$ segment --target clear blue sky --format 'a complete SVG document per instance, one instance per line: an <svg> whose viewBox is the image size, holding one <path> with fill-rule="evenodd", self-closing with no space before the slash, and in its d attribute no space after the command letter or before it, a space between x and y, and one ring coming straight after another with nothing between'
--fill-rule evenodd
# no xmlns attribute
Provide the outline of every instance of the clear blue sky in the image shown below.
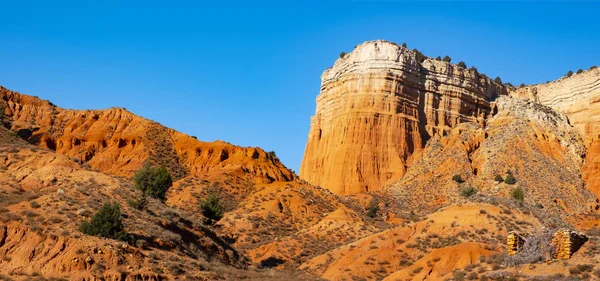
<svg viewBox="0 0 600 281"><path fill-rule="evenodd" d="M331 65L342 51L349 52L354 46L367 40L384 39L400 43L404 42L429 56L450 55L455 62L462 60L492 77L499 76L513 84L542 82L558 78L568 71L600 64L600 22L597 18L600 2L505 2L438 2L416 3L396 1L275 1L271 2L181 1L7 1L0 1L0 85L49 100L62 107L78 109L97 109L118 106L206 141L219 139L243 146L258 146L275 152L288 167L298 171L307 138L310 117L314 112L322 71Z"/></svg>

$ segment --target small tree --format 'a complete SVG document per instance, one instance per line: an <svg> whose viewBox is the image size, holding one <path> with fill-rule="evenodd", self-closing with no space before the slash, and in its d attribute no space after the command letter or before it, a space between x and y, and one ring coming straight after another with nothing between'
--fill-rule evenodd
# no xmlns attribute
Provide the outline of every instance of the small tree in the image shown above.
<svg viewBox="0 0 600 281"><path fill-rule="evenodd" d="M494 81L498 84L502 85L502 81L500 77L499 76L495 78Z"/></svg>
<svg viewBox="0 0 600 281"><path fill-rule="evenodd" d="M571 77L573 74L574 73L570 70L566 75L566 77Z"/></svg>
<svg viewBox="0 0 600 281"><path fill-rule="evenodd" d="M171 176L166 168L162 166L152 167L149 163L145 163L142 168L135 173L134 178L135 183L135 187L141 190L146 194L154 198L164 201L166 193L168 188L172 186L172 180Z"/></svg>
<svg viewBox="0 0 600 281"><path fill-rule="evenodd" d="M442 60L445 62L451 62L451 58L450 57L446 55Z"/></svg>
<svg viewBox="0 0 600 281"><path fill-rule="evenodd" d="M210 220L215 221L219 221L222 217L224 212L224 208L221 203L220 198L215 193L211 193L202 201L201 201L199 206L202 211L203 215Z"/></svg>
<svg viewBox="0 0 600 281"><path fill-rule="evenodd" d="M370 203L368 208L367 215L368 216L372 218L376 217L377 214L380 209L379 206L378 201L373 198Z"/></svg>
<svg viewBox="0 0 600 281"><path fill-rule="evenodd" d="M467 67L466 63L462 61L461 61L457 64L460 68L461 67L466 69Z"/></svg>
<svg viewBox="0 0 600 281"><path fill-rule="evenodd" d="M466 197L470 197L476 194L477 192L477 191L474 187L470 186L468 186L463 188L462 188L460 192L461 196Z"/></svg>
<svg viewBox="0 0 600 281"><path fill-rule="evenodd" d="M439 61L442 60L441 56L437 56L436 59L437 60Z"/></svg>
<svg viewBox="0 0 600 281"><path fill-rule="evenodd" d="M598 66L594 66L596 65L592 66L588 69L591 70L598 68Z"/></svg>
<svg viewBox="0 0 600 281"><path fill-rule="evenodd" d="M511 191L511 197L516 200L521 201L523 201L525 196L525 194L524 190L520 187L517 187Z"/></svg>
<svg viewBox="0 0 600 281"><path fill-rule="evenodd" d="M511 185L515 184L516 182L516 180L512 174L513 173L508 173L505 179L504 180L505 183Z"/></svg>
<svg viewBox="0 0 600 281"><path fill-rule="evenodd" d="M407 48L407 44L404 42L403 44L402 42L402 47Z"/></svg>
<svg viewBox="0 0 600 281"><path fill-rule="evenodd" d="M504 180L501 175L496 175L494 179L496 182L503 182Z"/></svg>
<svg viewBox="0 0 600 281"><path fill-rule="evenodd" d="M122 223L120 208L117 202L112 203L114 204L105 203L92 218L89 222L86 221L81 224L79 230L83 233L87 235L103 237L113 239L125 240L128 236L124 231L124 227Z"/></svg>
<svg viewBox="0 0 600 281"><path fill-rule="evenodd" d="M4 103L5 102L0 101L0 123L3 120L4 116L4 111L6 107Z"/></svg>
<svg viewBox="0 0 600 281"><path fill-rule="evenodd" d="M426 56L418 50L416 49L413 50L413 51L415 55L416 60L421 63L426 59Z"/></svg>
<svg viewBox="0 0 600 281"><path fill-rule="evenodd" d="M128 204L132 207L139 210L143 210L146 208L147 204L147 195L143 191L139 199L137 200L132 199L128 200Z"/></svg>
<svg viewBox="0 0 600 281"><path fill-rule="evenodd" d="M583 72L583 70L582 69L578 69L576 73L579 74Z"/></svg>
<svg viewBox="0 0 600 281"><path fill-rule="evenodd" d="M464 181L460 175L457 174L453 176L452 179L454 181L458 183L463 183Z"/></svg>

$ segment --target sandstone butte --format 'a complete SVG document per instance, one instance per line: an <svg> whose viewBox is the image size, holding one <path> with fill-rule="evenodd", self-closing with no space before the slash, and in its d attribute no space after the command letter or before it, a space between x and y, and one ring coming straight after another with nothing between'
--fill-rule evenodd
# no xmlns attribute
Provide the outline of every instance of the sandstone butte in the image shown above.
<svg viewBox="0 0 600 281"><path fill-rule="evenodd" d="M426 142L434 135L442 135L457 124L468 121L483 124L491 111L490 100L508 92L506 88L481 75L474 69L466 69L453 64L428 58L419 64L413 51L391 42L378 40L360 44L351 52L338 59L332 67L324 71L321 77L321 91L317 97L316 114L311 118L309 136L300 170L300 176L312 184L324 187L337 194L349 194L375 190L402 177L409 165L418 157Z"/></svg>
<svg viewBox="0 0 600 281"><path fill-rule="evenodd" d="M300 175L309 182L295 176L275 156L258 148L244 148L223 142L203 142L116 107L105 110L64 110L44 100L0 88L0 104L4 105L0 138L0 280L65 280L449 280L501 280L562 280L566 277L588 279L600 276L600 228L598 189L598 135L596 110L600 70L594 69L549 83L518 88L500 85L474 70L427 58L419 62L414 52L390 42L378 40L361 44L324 73ZM145 161L166 166L175 179L164 203L150 198L147 210L139 210L130 202L141 195L129 178ZM127 242L85 235L77 229L106 201L120 204L125 230L137 239ZM540 237L539 232L555 234L545 242L560 245L557 257L568 261L528 259L509 233L527 233L529 237ZM197 204L209 193L218 194L226 210L221 220L210 226ZM511 193L519 187L526 193L522 200L513 200ZM513 175L517 183L496 182L495 177ZM475 188L476 195L460 195L469 187ZM582 246L574 236L589 239ZM461 175L462 181L453 180L454 175Z"/></svg>
<svg viewBox="0 0 600 281"><path fill-rule="evenodd" d="M494 100L499 96L508 94L520 97L526 97L566 114L584 139L587 150L584 175L588 188L596 194L600 194L600 100L600 69L593 69L548 83L516 89L510 86L499 85L473 68L465 69L454 64L429 58L419 63L414 51L388 41L376 40L360 44L351 52L340 57L331 68L325 70L321 77L321 90L316 100L316 111L310 122L310 129L299 176L314 185L322 186L337 194L351 194L376 190L401 178L412 163L418 159L428 140L437 135L444 135L459 123L471 122L484 126L494 112Z"/></svg>
<svg viewBox="0 0 600 281"><path fill-rule="evenodd" d="M104 110L68 110L60 108L47 101L34 97L25 95L0 87L0 98L6 105L4 115L11 120L10 129L17 132L24 139L73 158L78 162L86 164L104 173L121 176L130 176L147 160L167 167L176 179L191 175L205 175L213 173L231 173L241 176L250 175L256 182L292 181L297 177L274 156L259 148L243 148L222 141L208 142L199 141L195 138L165 127L153 121L137 116L122 108L112 108Z"/></svg>

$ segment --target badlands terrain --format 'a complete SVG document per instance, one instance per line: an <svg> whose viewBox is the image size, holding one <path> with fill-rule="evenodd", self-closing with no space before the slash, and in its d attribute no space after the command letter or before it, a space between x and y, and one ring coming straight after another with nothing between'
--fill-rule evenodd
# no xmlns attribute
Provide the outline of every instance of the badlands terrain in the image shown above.
<svg viewBox="0 0 600 281"><path fill-rule="evenodd" d="M100 110L67 110L39 98L0 87L0 280L600 280L600 69L592 67L544 84L513 86L448 59L432 58L392 42L379 40L362 43L349 53L344 53L324 72L299 176L283 165L274 153L253 147L241 147L221 141L204 142L119 108ZM138 171L147 167L165 167L173 181L163 198L146 197L135 179ZM106 203L117 204L122 227L120 235L91 235L80 226L96 218ZM218 204L219 214L207 212L208 201Z"/></svg>

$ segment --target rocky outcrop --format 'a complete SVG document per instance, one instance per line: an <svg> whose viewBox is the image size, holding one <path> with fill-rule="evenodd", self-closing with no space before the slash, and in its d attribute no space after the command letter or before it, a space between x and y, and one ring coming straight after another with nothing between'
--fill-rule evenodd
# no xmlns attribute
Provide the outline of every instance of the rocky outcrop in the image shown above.
<svg viewBox="0 0 600 281"><path fill-rule="evenodd" d="M492 111L490 101L502 94L506 93L506 89L473 69L466 69L446 62L430 59L419 62L414 52L394 43L379 40L359 44L353 51L337 60L334 65L322 74L321 91L317 98L316 114L311 118L311 126L299 176L313 184L322 186L340 195L374 190L389 182L396 180L404 174L408 166L420 152L428 139L435 135L442 135L458 123L468 121L484 125L486 116Z"/></svg>
<svg viewBox="0 0 600 281"><path fill-rule="evenodd" d="M567 115L571 124L575 127L582 136L587 147L586 164L584 168L584 180L586 181L588 188L598 196L600 196L600 68L595 68L583 72L579 74L575 74L570 77L564 77L558 80L552 82L520 88L511 93L511 95L525 97L550 107Z"/></svg>
<svg viewBox="0 0 600 281"><path fill-rule="evenodd" d="M157 123L138 116L122 108L112 108L104 110L65 110L39 98L25 95L0 87L0 100L6 104L4 111L8 126L26 140L70 157L80 163L113 175L130 176L147 160L167 167L176 179L189 175L201 175L211 173L233 173L242 176L248 175L260 182L287 181L293 180L296 176L275 157L259 148L243 148L222 141L208 142L199 141L190 136L165 127Z"/></svg>
<svg viewBox="0 0 600 281"><path fill-rule="evenodd" d="M434 210L445 204L461 200L461 190L471 187L477 189L479 195L503 198L511 198L511 192L517 187L525 191L524 202L542 207L547 212L560 216L564 216L593 211L599 208L596 197L587 189L581 178L581 168L585 155L585 146L577 131L570 126L565 115L558 113L546 106L514 97L502 96L494 101L494 107L499 112L486 120L485 128L470 122L457 125L443 137L437 136L430 140L421 154L420 158L413 162L402 179L384 187L380 192L386 192L406 208L418 211ZM495 176L506 177L509 173L517 180L514 184L496 183ZM458 183L451 178L459 174L464 182Z"/></svg>
<svg viewBox="0 0 600 281"><path fill-rule="evenodd" d="M0 276L20 276L37 274L49 278L76 280L171 280L168 263L160 263L166 267L160 269L152 262L160 257L167 261L177 261L178 268L188 273L201 275L196 280L214 280L210 278L202 278L204 267L196 265L184 268L190 262L202 262L203 258L226 265L237 266L246 266L246 260L220 236L212 230L198 223L194 213L182 212L149 198L146 202L149 212L141 212L131 205L132 198L139 198L139 192L133 185L120 178L84 169L67 156L36 147L10 134L4 127L0 128ZM105 202L113 202L119 205L123 223L128 238L122 241L85 235L79 229L83 221L88 221Z"/></svg>
<svg viewBox="0 0 600 281"><path fill-rule="evenodd" d="M574 253L578 251L581 246L586 242L587 242L588 238L584 233L572 231L567 229L562 229L553 234L551 243L554 248L554 259L569 259Z"/></svg>

